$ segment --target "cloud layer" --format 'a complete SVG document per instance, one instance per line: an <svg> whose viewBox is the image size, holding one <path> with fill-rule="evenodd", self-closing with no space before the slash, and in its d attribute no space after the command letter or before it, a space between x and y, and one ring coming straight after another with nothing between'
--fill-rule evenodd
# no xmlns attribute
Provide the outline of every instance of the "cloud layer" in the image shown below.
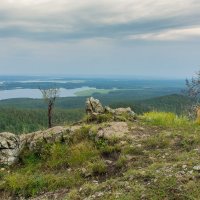
<svg viewBox="0 0 200 200"><path fill-rule="evenodd" d="M127 75L135 76L137 75L157 77L179 77L184 78L190 76L198 69L200 62L199 52L200 50L200 0L86 0L0 0L0 68L1 74L60 74L87 75L91 74L106 75Z"/></svg>
<svg viewBox="0 0 200 200"><path fill-rule="evenodd" d="M99 1L89 0L20 0L1 0L0 5L0 37L3 38L14 37L33 40L47 41L52 40L56 41L61 40L72 40L98 38L123 39L131 38L134 39L153 39L164 40L166 35L166 40L183 39L193 37L195 31L199 30L200 26L200 0L175 0L171 1L167 0L143 0L103 0ZM199 36L199 34L195 34L195 36Z"/></svg>

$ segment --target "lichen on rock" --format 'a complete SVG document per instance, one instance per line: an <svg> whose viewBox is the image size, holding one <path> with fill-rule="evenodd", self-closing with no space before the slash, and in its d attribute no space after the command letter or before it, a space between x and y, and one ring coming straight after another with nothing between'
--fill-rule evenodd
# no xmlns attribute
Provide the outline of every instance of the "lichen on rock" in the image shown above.
<svg viewBox="0 0 200 200"><path fill-rule="evenodd" d="M18 159L18 157L22 148L21 141L20 143L20 138L16 135L12 133L6 132L2 132L4 133L0 133L0 164L5 165L11 165L17 161Z"/></svg>
<svg viewBox="0 0 200 200"><path fill-rule="evenodd" d="M117 120L122 121L126 118L126 119L131 121L136 119L136 115L135 113L130 107L126 108L119 108L113 109L108 106L103 107L101 103L98 99L93 99L95 98L91 97L86 100L86 112L88 116L89 116L92 121L98 120L100 116L106 115L111 115L113 120Z"/></svg>

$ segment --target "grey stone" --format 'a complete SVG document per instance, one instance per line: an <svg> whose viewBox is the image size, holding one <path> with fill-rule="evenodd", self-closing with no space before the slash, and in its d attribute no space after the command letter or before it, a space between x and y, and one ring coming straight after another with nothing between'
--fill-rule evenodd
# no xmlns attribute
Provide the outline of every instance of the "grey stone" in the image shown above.
<svg viewBox="0 0 200 200"><path fill-rule="evenodd" d="M125 122L113 122L109 123L106 127L102 128L98 131L97 136L102 138L102 137L106 139L118 138L122 138L127 135L130 131L129 132L128 124Z"/></svg>
<svg viewBox="0 0 200 200"><path fill-rule="evenodd" d="M200 171L200 165L196 166L195 167L194 165L193 170Z"/></svg>
<svg viewBox="0 0 200 200"><path fill-rule="evenodd" d="M80 128L80 126L65 127L59 126L58 126L42 131L38 131L33 133L25 134L20 136L21 144L22 142L24 146L25 145L31 150L36 149L39 147L40 149L41 144L44 142L50 144L52 144L58 142L67 142L76 130Z"/></svg>
<svg viewBox="0 0 200 200"><path fill-rule="evenodd" d="M93 99L95 98L91 97L87 99L86 102L86 113L91 115L94 114L101 114L105 112L105 109L104 108L98 99Z"/></svg>
<svg viewBox="0 0 200 200"><path fill-rule="evenodd" d="M4 133L0 133L0 164L6 165L10 165L14 164L17 160L22 148L20 141L20 139L17 135L7 132L2 132Z"/></svg>

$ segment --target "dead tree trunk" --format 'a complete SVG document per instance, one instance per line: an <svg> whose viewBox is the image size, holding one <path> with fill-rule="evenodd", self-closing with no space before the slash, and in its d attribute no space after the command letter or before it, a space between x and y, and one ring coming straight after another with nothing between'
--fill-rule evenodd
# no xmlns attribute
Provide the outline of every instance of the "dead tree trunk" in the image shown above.
<svg viewBox="0 0 200 200"><path fill-rule="evenodd" d="M50 101L49 103L48 108L48 127L51 128L52 126L52 109L53 105Z"/></svg>
<svg viewBox="0 0 200 200"><path fill-rule="evenodd" d="M54 113L52 113L55 102L57 97L58 97L59 89L54 88L56 89L51 88L53 89L40 89L40 90L42 94L44 99L48 106L48 114L47 112L48 118L48 127L51 128L52 126L52 114Z"/></svg>

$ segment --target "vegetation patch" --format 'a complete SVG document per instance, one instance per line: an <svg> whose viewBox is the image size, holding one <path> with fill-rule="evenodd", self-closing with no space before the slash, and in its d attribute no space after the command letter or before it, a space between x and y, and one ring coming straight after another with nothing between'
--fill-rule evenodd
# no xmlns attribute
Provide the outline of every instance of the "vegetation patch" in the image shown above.
<svg viewBox="0 0 200 200"><path fill-rule="evenodd" d="M178 117L169 113L148 113L135 122L129 122L130 130L128 137L124 137L122 141L115 138L106 139L97 135L99 127L105 127L107 123L94 124L90 123L84 123L71 134L66 142L62 141L52 144L40 144L41 147L31 151L27 148L21 153L19 162L14 166L0 168L0 195L6 198L12 196L16 199L20 197L26 198L39 196L51 192L56 195L66 189L64 195L66 199L74 200L89 199L110 200L114 199L125 200L156 199L154 200L167 199L176 199L180 200L193 199L200 199L200 193L199 175L200 169L200 143L199 126L186 118Z"/></svg>
<svg viewBox="0 0 200 200"><path fill-rule="evenodd" d="M34 196L42 192L49 191L54 191L59 188L64 187L70 188L79 184L83 181L82 180L81 176L77 173L73 173L59 174L48 173L48 174L39 172L33 174L28 172L24 173L23 173L19 171L17 172L6 176L4 185L1 187L5 187L6 189L7 190L16 195L22 195L26 197Z"/></svg>
<svg viewBox="0 0 200 200"><path fill-rule="evenodd" d="M75 95L80 96L92 96L94 94L105 94L103 95L108 94L112 91L114 90L110 89L112 90L106 89L89 89L91 90L86 90L80 91L75 93Z"/></svg>
<svg viewBox="0 0 200 200"><path fill-rule="evenodd" d="M178 117L177 115L173 113L159 112L148 112L141 116L141 119L145 121L147 123L153 125L167 127L174 127L172 128L179 127L186 127L190 125L192 125L191 124L190 120L186 117L182 116Z"/></svg>
<svg viewBox="0 0 200 200"><path fill-rule="evenodd" d="M153 149L160 148L160 149L169 147L170 143L170 138L167 136L161 133L161 134L152 135L152 136L147 138L143 140L142 141L143 145L147 148L149 149Z"/></svg>

